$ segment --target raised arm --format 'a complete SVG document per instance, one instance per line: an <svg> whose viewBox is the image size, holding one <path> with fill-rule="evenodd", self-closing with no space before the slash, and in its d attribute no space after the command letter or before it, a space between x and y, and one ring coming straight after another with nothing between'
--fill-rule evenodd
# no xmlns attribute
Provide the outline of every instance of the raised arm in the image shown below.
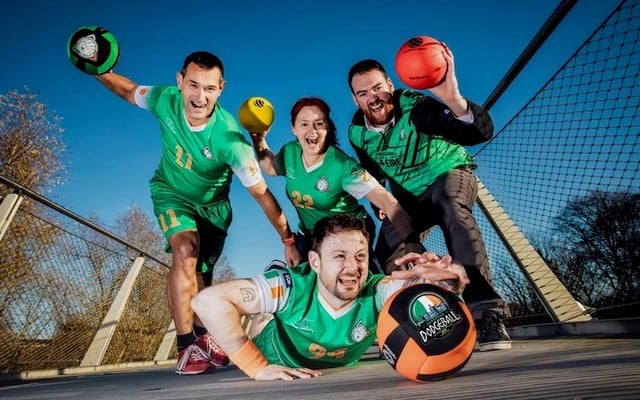
<svg viewBox="0 0 640 400"><path fill-rule="evenodd" d="M443 51L443 55L449 66L443 83L430 89L430 92L440 99L442 104L430 97L426 96L418 101L411 112L411 119L418 131L423 133L439 135L449 140L464 146L470 146L482 143L492 138L494 127L491 117L483 107L464 98L461 93L455 72L455 64L453 55L445 44ZM453 114L447 113L445 109L451 110Z"/></svg>
<svg viewBox="0 0 640 400"><path fill-rule="evenodd" d="M270 176L276 176L277 174L274 161L275 155L270 149L266 141L266 134L269 132L264 132L262 133L250 133L250 136L259 161L260 166L264 173Z"/></svg>
<svg viewBox="0 0 640 400"><path fill-rule="evenodd" d="M295 243L295 238L290 228L285 215L279 204L267 186L264 180L262 180L256 184L247 188L251 195L256 200L263 210L265 214L278 233L285 247L285 259L288 266L294 266L300 263L301 258Z"/></svg>
<svg viewBox="0 0 640 400"><path fill-rule="evenodd" d="M104 74L96 76L96 79L112 92L133 105L136 105L135 100L135 91L138 85L126 77L117 73L111 71Z"/></svg>

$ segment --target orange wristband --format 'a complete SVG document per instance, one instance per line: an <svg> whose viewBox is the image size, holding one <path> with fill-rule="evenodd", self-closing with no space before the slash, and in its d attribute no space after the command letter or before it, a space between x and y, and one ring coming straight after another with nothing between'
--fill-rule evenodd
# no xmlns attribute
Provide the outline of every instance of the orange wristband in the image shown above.
<svg viewBox="0 0 640 400"><path fill-rule="evenodd" d="M285 239L282 239L282 243L286 245L294 244L295 242L295 237L296 236L292 235L291 236Z"/></svg>
<svg viewBox="0 0 640 400"><path fill-rule="evenodd" d="M256 374L266 367L269 364L260 351L251 340L247 340L240 349L229 356L229 359L240 369L248 375L251 379L255 379Z"/></svg>

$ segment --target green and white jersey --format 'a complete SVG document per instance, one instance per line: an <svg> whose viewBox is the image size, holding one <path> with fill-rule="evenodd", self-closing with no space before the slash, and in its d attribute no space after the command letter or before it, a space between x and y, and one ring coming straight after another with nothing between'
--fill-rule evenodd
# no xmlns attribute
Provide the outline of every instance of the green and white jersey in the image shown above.
<svg viewBox="0 0 640 400"><path fill-rule="evenodd" d="M473 159L463 146L443 137L440 132L452 126L459 130L459 124L452 116L447 118L447 111L442 104L441 116L434 116L430 122L433 130L420 133L411 120L412 111L417 101L425 97L422 93L400 88L394 95L396 106L400 109L395 113L396 122L384 133L371 131L366 128L361 111L357 111L349 130L349 139L357 152L364 153L389 182L390 190L398 200L405 199L409 196L416 196L422 193L442 174L460 166L474 167ZM360 157L361 162L368 168L368 164Z"/></svg>
<svg viewBox="0 0 640 400"><path fill-rule="evenodd" d="M162 157L152 180L160 180L185 199L195 204L205 206L228 200L232 175L236 175L245 187L251 187L263 179L252 147L243 135L238 122L230 113L217 104L211 117L206 125L199 127L191 127L186 120L181 94L176 86L139 86L136 91L135 99L138 106L154 113L160 123L162 143Z"/></svg>
<svg viewBox="0 0 640 400"><path fill-rule="evenodd" d="M323 160L310 168L305 167L302 158L302 149L298 141L292 141L283 146L275 158L275 168L278 174L286 177L286 190L288 198L295 207L299 218L299 231L309 235L318 221L325 217L340 214L347 214L363 218L366 214L366 209L357 201L365 196L379 184L357 161L334 146L330 146Z"/></svg>
<svg viewBox="0 0 640 400"><path fill-rule="evenodd" d="M261 313L272 313L274 317L253 341L270 363L293 367L326 368L351 365L357 362L374 341L376 336L377 318L384 302L390 295L403 286L404 282L384 275L370 274L358 298L346 307L336 310L318 294L317 275L306 262L287 270L272 270L251 279L257 285L261 302Z"/></svg>

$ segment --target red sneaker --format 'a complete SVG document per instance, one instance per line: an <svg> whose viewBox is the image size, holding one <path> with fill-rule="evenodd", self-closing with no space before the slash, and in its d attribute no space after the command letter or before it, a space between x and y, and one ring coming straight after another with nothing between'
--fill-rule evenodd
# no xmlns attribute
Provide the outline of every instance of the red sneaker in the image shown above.
<svg viewBox="0 0 640 400"><path fill-rule="evenodd" d="M204 335L199 337L194 344L200 348L204 352L208 355L211 364L218 367L224 367L228 365L230 360L225 352L216 344L211 335L208 333Z"/></svg>
<svg viewBox="0 0 640 400"><path fill-rule="evenodd" d="M198 346L194 343L180 351L178 358L176 369L176 374L181 375L191 375L200 374L210 369L216 369L210 364L209 356Z"/></svg>

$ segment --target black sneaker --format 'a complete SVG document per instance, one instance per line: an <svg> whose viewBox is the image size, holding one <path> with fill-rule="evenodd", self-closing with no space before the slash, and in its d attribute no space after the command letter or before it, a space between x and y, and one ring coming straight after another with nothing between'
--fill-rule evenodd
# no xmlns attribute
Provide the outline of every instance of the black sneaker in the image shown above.
<svg viewBox="0 0 640 400"><path fill-rule="evenodd" d="M476 321L477 335L477 350L482 351L509 349L511 348L511 340L504 325L500 316L495 312L487 310L483 312L483 319Z"/></svg>

